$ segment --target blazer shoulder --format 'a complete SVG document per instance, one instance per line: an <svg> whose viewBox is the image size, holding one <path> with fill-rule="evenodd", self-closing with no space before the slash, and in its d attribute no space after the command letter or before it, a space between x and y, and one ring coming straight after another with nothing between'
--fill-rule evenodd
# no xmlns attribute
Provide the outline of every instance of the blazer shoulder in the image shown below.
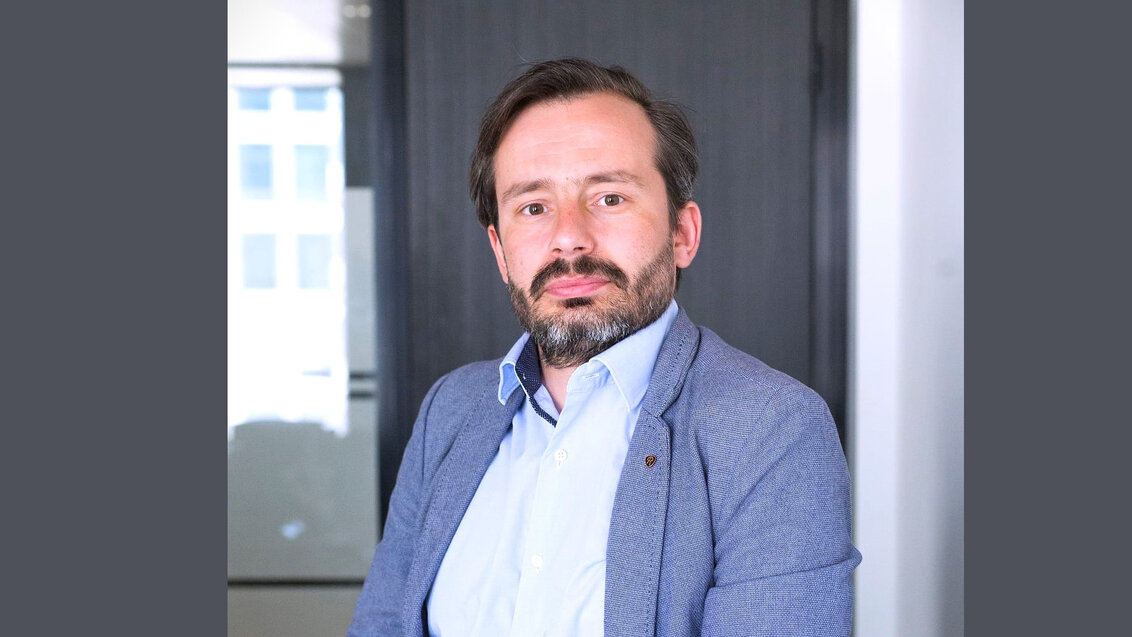
<svg viewBox="0 0 1132 637"><path fill-rule="evenodd" d="M491 361L478 361L464 365L447 373L437 380L429 391L421 407L421 417L427 419L431 429L443 423L448 423L454 426L463 420L468 411L474 408L484 400L496 400L499 380L499 365L502 359Z"/></svg>
<svg viewBox="0 0 1132 637"><path fill-rule="evenodd" d="M495 393L498 387L499 377L499 368L502 358L493 360L479 361L466 364L446 374L437 381L436 388L439 399L441 393L445 397L452 397L466 400L475 398L486 391Z"/></svg>
<svg viewBox="0 0 1132 637"><path fill-rule="evenodd" d="M715 388L717 393L747 409L754 408L774 395L793 396L800 400L822 400L812 389L793 377L768 365L759 359L728 344L710 329L700 326L701 336L700 347L689 371L686 383L691 383L694 389Z"/></svg>
<svg viewBox="0 0 1132 637"><path fill-rule="evenodd" d="M688 480L704 475L706 494L713 503L715 523L722 524L736 509L755 483L775 484L764 477L772 475L808 475L808 479L828 485L847 485L845 461L834 422L824 400L804 383L729 345L713 332L701 327L700 345L676 401L664 416L675 438L676 455L672 470Z"/></svg>
<svg viewBox="0 0 1132 637"><path fill-rule="evenodd" d="M462 428L474 414L484 411L485 404L497 403L498 370L500 360L480 361L464 365L440 377L432 386L421 403L413 434L421 439L424 466L435 469L450 450Z"/></svg>
<svg viewBox="0 0 1132 637"><path fill-rule="evenodd" d="M700 344L677 399L669 413L672 422L696 439L714 441L725 449L730 445L745 446L754 443L767 443L771 440L788 440L815 435L836 437L836 429L825 401L812 389L800 381L729 345L708 328L700 327Z"/></svg>

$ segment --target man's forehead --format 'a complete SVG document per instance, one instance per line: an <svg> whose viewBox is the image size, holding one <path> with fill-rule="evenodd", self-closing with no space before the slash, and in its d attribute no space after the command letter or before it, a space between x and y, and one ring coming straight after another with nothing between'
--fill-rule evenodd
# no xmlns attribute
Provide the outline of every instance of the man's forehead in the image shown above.
<svg viewBox="0 0 1132 637"><path fill-rule="evenodd" d="M656 134L644 110L634 101L614 93L593 93L566 99L547 100L530 106L517 116L503 136L493 159L497 178L503 177L500 168L505 168L511 180L524 182L551 177L581 182L593 182L599 176L615 177L616 181L641 182L645 177L641 163L655 164ZM497 183L497 187L509 190L513 184ZM554 167L571 168L564 172Z"/></svg>
<svg viewBox="0 0 1132 637"><path fill-rule="evenodd" d="M577 118L593 115L594 111L598 111L621 123L647 123L651 129L646 111L639 103L619 93L608 91L599 91L544 99L526 105L515 114L501 138L501 142L505 140L508 134L525 120L537 118L550 121L567 121Z"/></svg>
<svg viewBox="0 0 1132 637"><path fill-rule="evenodd" d="M501 137L495 155L531 145L562 143L586 143L595 148L632 141L637 146L655 147L656 135L652 124L643 108L635 102L619 94L604 92L542 101L528 106L515 117Z"/></svg>

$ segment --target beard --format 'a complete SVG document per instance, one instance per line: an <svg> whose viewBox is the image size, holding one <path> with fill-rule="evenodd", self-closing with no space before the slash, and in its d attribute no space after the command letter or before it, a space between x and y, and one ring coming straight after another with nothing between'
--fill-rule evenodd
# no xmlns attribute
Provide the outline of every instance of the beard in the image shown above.
<svg viewBox="0 0 1132 637"><path fill-rule="evenodd" d="M508 287L514 312L519 322L539 347L543 363L556 368L574 367L584 363L623 339L656 320L667 308L675 293L676 271L671 243L666 243L656 256L642 268L633 281L615 263L587 255L569 261L559 258L547 264L537 273L526 292L509 278ZM602 275L620 292L599 301L589 297L574 297L555 302L560 310L556 313L535 306L551 279L568 274L588 276Z"/></svg>

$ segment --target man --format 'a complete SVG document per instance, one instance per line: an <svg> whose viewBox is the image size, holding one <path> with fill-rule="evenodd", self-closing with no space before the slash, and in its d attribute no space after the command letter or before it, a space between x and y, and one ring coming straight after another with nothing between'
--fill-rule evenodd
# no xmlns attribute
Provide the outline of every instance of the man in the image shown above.
<svg viewBox="0 0 1132 637"><path fill-rule="evenodd" d="M439 379L425 398L400 468L383 535L357 606L349 635L520 636L848 635L851 621L851 573L861 558L850 542L848 475L834 425L823 401L804 385L725 344L710 330L695 327L673 300L681 269L690 265L699 247L702 214L690 196L698 165L690 126L677 108L656 99L626 71L566 58L535 65L506 86L484 117L471 168L471 193L524 333L502 360L470 364Z"/></svg>

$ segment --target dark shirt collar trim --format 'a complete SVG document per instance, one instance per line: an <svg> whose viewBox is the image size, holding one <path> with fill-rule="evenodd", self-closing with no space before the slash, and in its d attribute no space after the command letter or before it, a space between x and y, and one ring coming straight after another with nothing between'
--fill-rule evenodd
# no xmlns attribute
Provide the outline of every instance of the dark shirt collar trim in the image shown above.
<svg viewBox="0 0 1132 637"><path fill-rule="evenodd" d="M540 406L535 398L535 394L542 385L541 368L539 360L537 346L532 338L528 338L515 364L515 372L533 409L541 417L555 427L558 422Z"/></svg>

